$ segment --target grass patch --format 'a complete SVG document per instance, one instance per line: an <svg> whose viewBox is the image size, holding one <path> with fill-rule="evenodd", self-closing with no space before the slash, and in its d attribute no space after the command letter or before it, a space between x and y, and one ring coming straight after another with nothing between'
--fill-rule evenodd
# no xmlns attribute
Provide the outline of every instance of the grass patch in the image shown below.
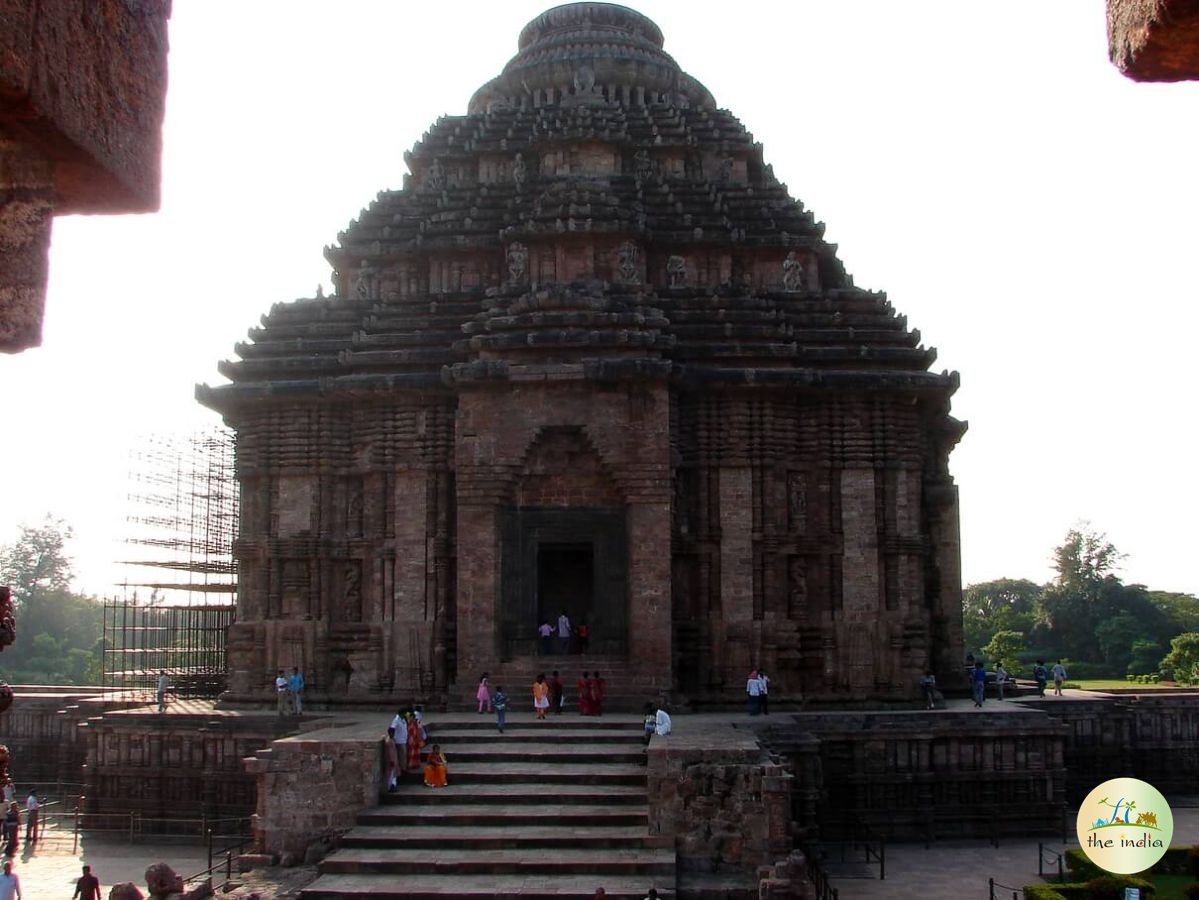
<svg viewBox="0 0 1199 900"><path fill-rule="evenodd" d="M1174 682L1142 683L1129 682L1125 679L1069 679L1064 686L1085 690L1118 690L1139 692L1143 691L1167 689L1174 689L1181 687ZM1047 693L1052 690L1052 684L1050 684Z"/></svg>

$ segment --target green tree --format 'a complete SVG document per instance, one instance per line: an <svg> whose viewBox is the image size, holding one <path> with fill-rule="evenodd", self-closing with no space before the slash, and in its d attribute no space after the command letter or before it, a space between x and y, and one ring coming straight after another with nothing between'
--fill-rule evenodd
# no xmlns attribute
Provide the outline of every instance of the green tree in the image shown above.
<svg viewBox="0 0 1199 900"><path fill-rule="evenodd" d="M1019 655L1024 652L1026 645L1024 632L1005 630L996 633L991 640L982 650L987 660L993 668L998 662L1004 662L1005 666L1010 673L1015 674L1019 667L1017 662Z"/></svg>
<svg viewBox="0 0 1199 900"><path fill-rule="evenodd" d="M19 611L35 601L38 594L45 591L66 591L73 576L71 561L65 552L66 543L73 535L72 529L61 520L47 516L41 526L22 525L19 538L12 544L0 550L0 582L11 586L14 600Z"/></svg>
<svg viewBox="0 0 1199 900"><path fill-rule="evenodd" d="M1199 631L1199 598L1189 594L1161 591L1147 591L1147 597L1163 615L1172 634L1191 631Z"/></svg>
<svg viewBox="0 0 1199 900"><path fill-rule="evenodd" d="M1163 672L1171 675L1177 682L1189 684L1199 681L1199 632L1188 632L1176 636L1171 643L1171 650L1161 661L1160 667Z"/></svg>
<svg viewBox="0 0 1199 900"><path fill-rule="evenodd" d="M1144 674L1153 674L1157 672L1163 655L1163 646L1154 640L1139 639L1134 641L1130 649L1130 660L1126 668L1127 674L1139 675Z"/></svg>
<svg viewBox="0 0 1199 900"><path fill-rule="evenodd" d="M967 649L976 650L987 644L997 632L1007 630L1030 634L1035 626L1035 614L1038 600L1043 590L1041 586L1024 579L1009 579L1005 578L968 586L963 593L963 626L964 642Z"/></svg>
<svg viewBox="0 0 1199 900"><path fill-rule="evenodd" d="M1084 592L1095 588L1106 579L1125 557L1107 538L1106 534L1094 530L1089 523L1084 522L1069 530L1062 544L1055 548L1053 553L1054 567L1057 573L1056 585L1064 588Z"/></svg>

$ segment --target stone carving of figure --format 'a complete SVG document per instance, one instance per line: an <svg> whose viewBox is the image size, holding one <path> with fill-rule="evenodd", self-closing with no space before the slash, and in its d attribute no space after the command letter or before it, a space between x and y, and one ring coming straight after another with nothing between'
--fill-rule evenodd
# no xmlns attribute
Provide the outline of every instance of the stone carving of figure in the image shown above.
<svg viewBox="0 0 1199 900"><path fill-rule="evenodd" d="M652 176L654 172L654 164L647 150L643 149L637 151L634 157L634 167L636 178L642 181L646 180Z"/></svg>
<svg viewBox="0 0 1199 900"><path fill-rule="evenodd" d="M355 276L353 291L354 296L358 299L376 299L377 280L374 267L367 261L363 261Z"/></svg>
<svg viewBox="0 0 1199 900"><path fill-rule="evenodd" d="M798 292L804 290L804 273L801 261L797 257L795 251L790 251L783 263L783 274L782 281L783 289L788 292Z"/></svg>
<svg viewBox="0 0 1199 900"><path fill-rule="evenodd" d="M734 161L731 157L725 156L720 161L719 180L722 184L731 181L734 167Z"/></svg>
<svg viewBox="0 0 1199 900"><path fill-rule="evenodd" d="M443 165L439 158L434 158L428 170L426 181L427 186L431 189L439 191L444 189L446 185L446 173Z"/></svg>
<svg viewBox="0 0 1199 900"><path fill-rule="evenodd" d="M348 621L358 621L361 616L361 564L357 561L351 561L346 566L343 577L343 597L342 602L343 620Z"/></svg>
<svg viewBox="0 0 1199 900"><path fill-rule="evenodd" d="M617 253L617 273L621 282L628 284L635 284L639 283L638 249L636 244L630 241L626 241L619 246Z"/></svg>
<svg viewBox="0 0 1199 900"><path fill-rule="evenodd" d="M347 505L347 531L352 536L361 536L363 527L363 514L364 510L363 489L361 482L356 481L351 485Z"/></svg>
<svg viewBox="0 0 1199 900"><path fill-rule="evenodd" d="M683 256L677 255L671 255L668 260L666 268L668 280L668 286L674 288L685 287L687 282L687 277L686 262Z"/></svg>
<svg viewBox="0 0 1199 900"><path fill-rule="evenodd" d="M591 93L594 87L595 81L595 75L590 66L584 65L575 71L573 81L576 93L579 95L586 95Z"/></svg>
<svg viewBox="0 0 1199 900"><path fill-rule="evenodd" d="M510 283L516 285L524 284L527 280L528 268L528 248L518 242L514 242L509 245L507 252L507 265Z"/></svg>
<svg viewBox="0 0 1199 900"><path fill-rule="evenodd" d="M804 476L803 472L790 472L787 478L787 503L789 528L794 531L801 532L805 529L806 504Z"/></svg>
<svg viewBox="0 0 1199 900"><path fill-rule="evenodd" d="M789 557L788 562L788 601L792 615L804 610L807 600L806 572L802 559L798 557Z"/></svg>
<svg viewBox="0 0 1199 900"><path fill-rule="evenodd" d="M513 181L518 192L522 189L523 185L527 179L528 174L527 165L521 153L517 153L513 163L512 173Z"/></svg>

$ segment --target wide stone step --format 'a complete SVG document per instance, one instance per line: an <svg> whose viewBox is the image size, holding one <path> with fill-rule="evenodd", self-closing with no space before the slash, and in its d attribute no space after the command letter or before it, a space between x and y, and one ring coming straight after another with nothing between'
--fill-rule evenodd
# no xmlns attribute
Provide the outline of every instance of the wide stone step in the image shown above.
<svg viewBox="0 0 1199 900"><path fill-rule="evenodd" d="M425 848L340 848L321 862L321 872L328 874L427 874L432 873L514 875L587 874L595 876L632 875L674 877L675 857L673 849L615 848L582 849L563 847L547 853L542 847L518 850L498 849L475 850L454 848L443 848L435 851Z"/></svg>
<svg viewBox="0 0 1199 900"><path fill-rule="evenodd" d="M540 767L533 764L527 756L521 761L456 762L453 753L448 753L448 781L462 785L495 784L532 784L549 785L572 784L607 785L645 785L646 768L635 764L571 764L557 763Z"/></svg>
<svg viewBox="0 0 1199 900"><path fill-rule="evenodd" d="M554 874L531 875L421 875L411 874L399 879L386 875L342 874L323 874L301 892L302 900L335 900L339 898L371 898L375 900L434 900L499 898L517 900L591 900L597 886L604 886L608 900L641 900L653 886L662 898L675 897L673 876L644 877L606 874L602 881L589 874Z"/></svg>
<svg viewBox="0 0 1199 900"><path fill-rule="evenodd" d="M557 817L552 824L530 824L528 820L510 821L491 825L471 824L438 825L430 822L400 831L393 827L373 827L360 825L342 839L341 848L362 848L377 849L390 847L482 850L493 849L552 848L557 852L585 846L589 848L641 848L646 845L647 833L645 824L627 826L584 823L570 826Z"/></svg>
<svg viewBox="0 0 1199 900"><path fill-rule="evenodd" d="M541 782L478 784L451 781L447 787L434 789L413 782L401 784L399 791L382 795L380 801L382 808L418 804L422 806L463 804L478 805L501 805L508 804L634 806L644 809L646 793L644 783L595 785L589 784L555 784L551 792ZM369 810L360 815L372 815L375 811Z"/></svg>
<svg viewBox="0 0 1199 900"><path fill-rule="evenodd" d="M497 795L491 803L397 803L374 808L359 814L356 828L344 837L342 841L349 841L362 829L406 829L401 833L408 835L411 828L461 826L475 827L504 826L523 829L555 826L638 827L643 837L647 832L647 811L642 797L627 797L624 802L590 803L569 803L556 796L550 803L543 793L539 802L531 798L526 802L504 802L503 796ZM438 791L435 796L442 799L446 791Z"/></svg>
<svg viewBox="0 0 1199 900"><path fill-rule="evenodd" d="M608 764L641 765L645 756L645 749L640 739L628 744L599 747L581 744L544 743L536 747L515 739L506 743L483 742L477 743L453 742L439 735L438 742L449 763L461 765L469 763L488 762L501 766L516 765L523 762L526 768L539 768L550 764L583 765Z"/></svg>
<svg viewBox="0 0 1199 900"><path fill-rule="evenodd" d="M445 746L449 742L494 743L519 743L526 746L538 743L557 745L568 744L641 744L643 734L641 720L632 725L613 725L594 729L571 727L571 719L551 716L547 721L524 724L509 719L501 736L493 716L486 722L473 726L456 723L440 726L433 724L428 726L429 744L436 742Z"/></svg>

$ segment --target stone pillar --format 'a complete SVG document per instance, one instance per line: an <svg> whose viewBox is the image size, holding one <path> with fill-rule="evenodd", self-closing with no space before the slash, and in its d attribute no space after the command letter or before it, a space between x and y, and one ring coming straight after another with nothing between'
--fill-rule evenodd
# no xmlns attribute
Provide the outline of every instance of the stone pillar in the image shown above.
<svg viewBox="0 0 1199 900"><path fill-rule="evenodd" d="M54 181L52 167L48 160L30 153L26 147L0 136L0 313L0 351L11 352L40 344L45 290L48 277L48 259L54 204Z"/></svg>
<svg viewBox="0 0 1199 900"><path fill-rule="evenodd" d="M668 503L641 503L629 505L627 513L628 535L629 607L628 630L630 667L639 672L662 692L672 688L673 632L671 614L670 508Z"/></svg>
<svg viewBox="0 0 1199 900"><path fill-rule="evenodd" d="M410 683L419 671L429 672L432 664L431 629L435 612L433 600L428 591L431 560L428 524L429 472L423 469L406 468L396 471L394 478L394 510L395 552L393 602L384 606L381 619L393 618L390 632L392 645L386 659L396 671L397 684Z"/></svg>
<svg viewBox="0 0 1199 900"><path fill-rule="evenodd" d="M855 699L871 696L874 687L876 646L880 632L880 573L875 482L875 471L870 468L845 468L841 474L841 509L843 536L842 586L842 611L838 637L841 663L839 675Z"/></svg>

